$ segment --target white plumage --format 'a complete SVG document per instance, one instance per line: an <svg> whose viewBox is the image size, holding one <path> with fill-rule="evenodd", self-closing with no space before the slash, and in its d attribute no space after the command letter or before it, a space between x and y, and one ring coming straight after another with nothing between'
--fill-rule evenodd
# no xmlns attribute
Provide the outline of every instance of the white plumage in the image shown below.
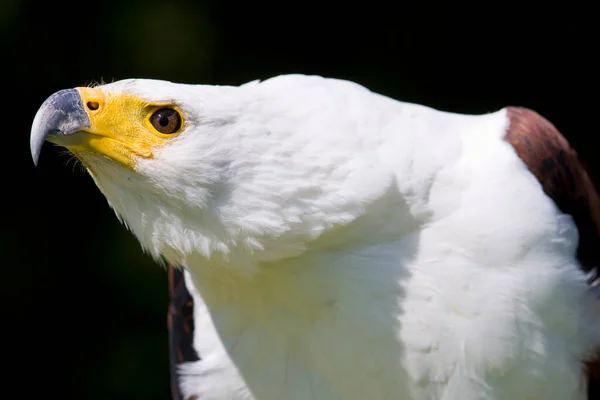
<svg viewBox="0 0 600 400"><path fill-rule="evenodd" d="M504 137L509 124L505 110L479 116L453 114L386 98L350 82L291 74L235 87L184 85L152 80L124 80L101 86L100 91L131 94L150 102L175 102L186 117L183 131L148 158L139 158L133 171L108 158L91 153L77 154L85 164L93 166L94 180L116 212L151 255L186 269L186 283L195 301L194 345L202 360L181 366L181 389L186 399L194 395L203 400L410 399L488 400L585 399L581 363L600 347L600 306L575 256L579 235L571 217L561 213Z"/></svg>

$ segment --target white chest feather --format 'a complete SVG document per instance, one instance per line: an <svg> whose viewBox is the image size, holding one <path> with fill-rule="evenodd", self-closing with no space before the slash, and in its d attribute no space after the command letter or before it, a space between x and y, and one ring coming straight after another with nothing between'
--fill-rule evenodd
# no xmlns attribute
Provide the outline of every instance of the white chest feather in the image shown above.
<svg viewBox="0 0 600 400"><path fill-rule="evenodd" d="M203 294L193 292L196 304L196 347L203 360L182 368L184 393L197 394L204 399L398 399L572 399L580 389L579 362L584 349L577 340L579 317L575 311L585 288L577 283L575 265L568 269L568 256L554 264L543 254L531 254L526 261L517 263L499 258L490 264L469 258L464 248L453 250L425 242L428 238L411 235L400 241L350 252L341 251L307 257L304 264L293 262L285 266L273 266L249 281L235 277L198 275L197 286ZM552 299L554 293L567 293L570 297Z"/></svg>

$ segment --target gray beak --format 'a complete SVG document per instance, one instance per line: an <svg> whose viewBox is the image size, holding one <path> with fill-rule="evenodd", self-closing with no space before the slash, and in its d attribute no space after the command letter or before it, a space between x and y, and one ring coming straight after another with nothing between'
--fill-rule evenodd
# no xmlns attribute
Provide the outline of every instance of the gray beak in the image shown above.
<svg viewBox="0 0 600 400"><path fill-rule="evenodd" d="M90 120L84 108L80 93L75 89L65 89L55 93L45 100L36 114L32 124L30 140L30 145L32 157L35 165L37 165L42 146L46 139L53 136L64 135L69 135L76 132L84 130L90 127Z"/></svg>

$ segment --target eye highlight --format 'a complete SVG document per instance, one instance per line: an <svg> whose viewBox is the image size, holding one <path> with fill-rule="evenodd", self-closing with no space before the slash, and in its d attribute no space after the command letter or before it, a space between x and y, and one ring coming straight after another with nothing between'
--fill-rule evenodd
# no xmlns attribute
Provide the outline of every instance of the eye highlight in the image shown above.
<svg viewBox="0 0 600 400"><path fill-rule="evenodd" d="M175 110L171 108L161 108L153 113L150 118L150 122L155 129L159 132L163 134L172 134L178 131L181 127L182 118L179 113Z"/></svg>

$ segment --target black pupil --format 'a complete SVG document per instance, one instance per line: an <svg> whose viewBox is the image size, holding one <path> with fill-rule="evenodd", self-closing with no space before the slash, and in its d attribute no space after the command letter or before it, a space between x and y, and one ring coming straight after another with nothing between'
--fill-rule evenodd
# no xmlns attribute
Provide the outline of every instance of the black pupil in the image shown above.
<svg viewBox="0 0 600 400"><path fill-rule="evenodd" d="M164 127L168 125L169 124L169 120L168 116L164 115L165 114L160 114L159 119L159 124Z"/></svg>

